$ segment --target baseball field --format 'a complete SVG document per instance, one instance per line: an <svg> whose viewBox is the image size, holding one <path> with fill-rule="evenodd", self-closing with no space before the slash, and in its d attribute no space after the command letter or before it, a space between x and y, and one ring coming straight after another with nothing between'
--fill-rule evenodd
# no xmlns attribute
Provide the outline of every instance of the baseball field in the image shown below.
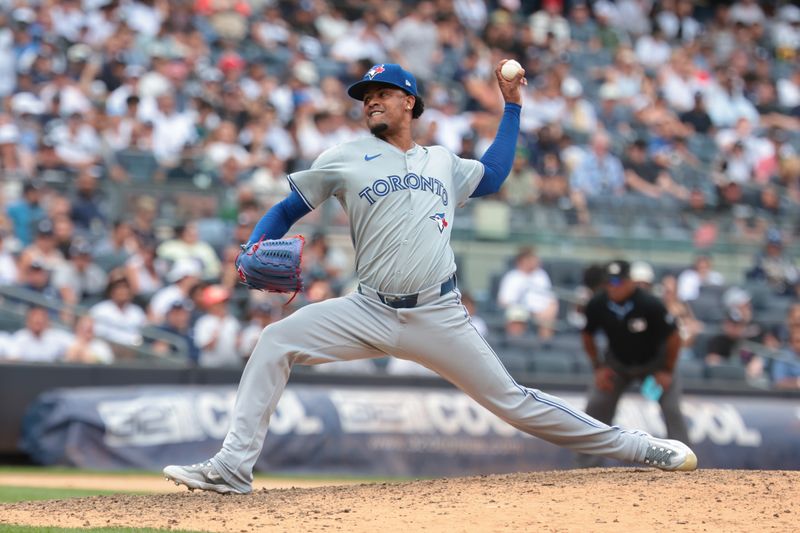
<svg viewBox="0 0 800 533"><path fill-rule="evenodd" d="M654 470L625 468L576 470L428 480L376 481L307 478L301 479L258 476L254 493L248 496L226 496L185 490L152 473L99 473L68 470L17 468L0 470L0 532L126 531L301 532L343 531L352 533L382 531L468 532L543 531L563 532L674 531L687 532L796 531L800 509L800 471L772 471L699 470L691 473L667 473Z"/></svg>

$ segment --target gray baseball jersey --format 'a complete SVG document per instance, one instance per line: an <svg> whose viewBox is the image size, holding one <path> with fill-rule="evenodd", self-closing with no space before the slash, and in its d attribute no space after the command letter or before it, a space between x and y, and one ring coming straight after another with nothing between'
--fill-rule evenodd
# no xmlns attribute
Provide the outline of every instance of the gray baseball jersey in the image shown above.
<svg viewBox="0 0 800 533"><path fill-rule="evenodd" d="M229 432L220 451L210 462L228 484L243 492L251 490L252 470L262 448L270 418L285 387L293 364L317 364L391 355L420 363L448 380L493 413L522 431L583 453L602 455L624 460L644 462L649 442L646 434L607 425L538 390L522 387L510 376L491 347L474 328L455 288L446 282L456 269L449 242L455 206L464 202L476 188L485 170L480 162L460 159L442 147L414 147L406 153L374 137L337 146L321 155L309 170L292 174L288 179L311 209L332 195L337 197L349 215L360 283L360 291L304 307L264 329L242 375ZM400 308L390 306L383 296L414 294L412 306Z"/></svg>
<svg viewBox="0 0 800 533"><path fill-rule="evenodd" d="M383 293L409 294L440 283L451 276L456 269L453 253L449 243L455 206L464 203L480 182L485 167L478 161L462 159L440 146L424 147L417 145L406 153L375 136L352 141L332 148L320 155L309 170L293 173L288 180L312 210L332 195L336 197L349 216L356 261L356 269L360 283Z"/></svg>

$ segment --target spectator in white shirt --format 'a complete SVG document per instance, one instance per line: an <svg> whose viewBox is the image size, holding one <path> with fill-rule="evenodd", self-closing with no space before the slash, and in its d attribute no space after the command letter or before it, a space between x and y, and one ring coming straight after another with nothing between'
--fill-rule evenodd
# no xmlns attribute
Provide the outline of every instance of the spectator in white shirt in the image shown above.
<svg viewBox="0 0 800 533"><path fill-rule="evenodd" d="M0 230L0 285L10 285L18 283L18 270L16 260L5 245L8 240L8 235L4 230Z"/></svg>
<svg viewBox="0 0 800 533"><path fill-rule="evenodd" d="M549 276L545 270L541 268L539 259L535 252L532 248L525 247L520 250L515 259L515 267L504 275L500 285L498 296L498 303L500 307L507 310L511 308L523 308L538 325L538 333L541 339L549 339L553 334L553 327L558 311L558 302L552 290L552 284Z"/></svg>
<svg viewBox="0 0 800 533"><path fill-rule="evenodd" d="M532 14L529 19L529 24L534 44L540 47L545 47L550 37L557 48L563 50L569 45L570 39L570 29L569 24L562 14L563 4L562 0L546 0L542 2L542 9Z"/></svg>
<svg viewBox="0 0 800 533"><path fill-rule="evenodd" d="M743 93L743 82L732 72L728 72L725 68L721 68L716 71L717 82L710 87L706 94L706 101L708 105L708 113L715 127L720 128L735 126L740 119L745 118L752 124L757 125L759 121L759 114L752 102L747 99Z"/></svg>
<svg viewBox="0 0 800 533"><path fill-rule="evenodd" d="M436 14L436 8L432 1L423 1L412 7L408 15L396 23L392 28L391 32L393 53L395 57L395 62L407 65L414 65L415 74L419 80L428 81L434 75L434 71L439 54L439 38L438 29L434 21Z"/></svg>
<svg viewBox="0 0 800 533"><path fill-rule="evenodd" d="M83 114L77 111L69 114L64 124L54 129L52 136L55 146L55 151L62 161L72 167L82 168L96 164L100 158L100 139L94 128L85 119Z"/></svg>
<svg viewBox="0 0 800 533"><path fill-rule="evenodd" d="M211 285L203 289L201 296L202 307L207 311L196 322L194 330L194 338L197 345L200 349L200 365L207 367L241 366L243 362L239 349L239 342L240 326L239 321L230 314L228 308L231 291L219 285Z"/></svg>
<svg viewBox="0 0 800 533"><path fill-rule="evenodd" d="M90 315L95 319L95 330L98 336L121 345L140 345L142 340L140 329L146 322L146 316L141 307L132 303L132 291L126 277L118 277L109 282L107 293L108 299L98 303L90 309Z"/></svg>
<svg viewBox="0 0 800 533"><path fill-rule="evenodd" d="M262 298L251 303L250 320L248 324L243 328L241 335L239 348L240 354L243 358L248 358L252 352L264 329L270 324L280 317L280 311L268 300Z"/></svg>
<svg viewBox="0 0 800 533"><path fill-rule="evenodd" d="M386 26L379 21L376 8L371 7L364 11L362 18L351 26L350 32L346 33L335 42L330 50L330 56L335 60L347 63L351 63L361 60L367 59L377 62L384 62L388 56L387 47L390 31Z"/></svg>
<svg viewBox="0 0 800 533"><path fill-rule="evenodd" d="M779 58L791 58L795 56L800 48L800 8L796 5L785 5L778 10L778 19L772 26L772 40L776 49L776 53Z"/></svg>
<svg viewBox="0 0 800 533"><path fill-rule="evenodd" d="M156 243L145 239L141 239L140 249L128 259L124 267L126 275L136 298L138 299L147 300L165 285L163 280L167 271L167 262L156 258Z"/></svg>
<svg viewBox="0 0 800 533"><path fill-rule="evenodd" d="M756 24L763 24L765 20L765 16L763 11L756 0L740 0L739 2L735 2L731 8L730 11L729 17L732 22L740 22L748 26Z"/></svg>
<svg viewBox="0 0 800 533"><path fill-rule="evenodd" d="M153 133L153 151L160 164L167 166L175 166L184 147L196 140L196 132L193 118L189 113L177 111L174 97L171 93L167 92L156 97L157 109L152 118L154 128Z"/></svg>
<svg viewBox="0 0 800 533"><path fill-rule="evenodd" d="M800 69L794 69L791 77L779 79L776 84L779 104L786 108L792 108L800 106Z"/></svg>
<svg viewBox="0 0 800 533"><path fill-rule="evenodd" d="M86 16L78 0L63 0L50 7L50 16L53 21L53 28L57 34L70 42L77 42L86 21Z"/></svg>
<svg viewBox="0 0 800 533"><path fill-rule="evenodd" d="M161 27L163 21L168 13L168 2L156 2L153 0L142 0L124 3L122 18L129 27L138 33L148 37L153 37L157 35Z"/></svg>
<svg viewBox="0 0 800 533"><path fill-rule="evenodd" d="M138 112L139 110L139 98L137 95L138 82L146 70L138 65L127 65L123 72L123 77L121 85L112 91L107 98L105 103L107 114L119 116L126 115L127 120L138 119L135 115L131 116L128 112L132 108ZM132 105L130 98L136 98Z"/></svg>
<svg viewBox="0 0 800 533"><path fill-rule="evenodd" d="M42 307L34 306L28 309L26 316L26 327L14 333L9 340L7 358L27 362L55 362L63 360L68 347L72 341L72 335L67 332L50 327L50 319L48 310Z"/></svg>
<svg viewBox="0 0 800 533"><path fill-rule="evenodd" d="M635 52L640 63L649 69L654 70L660 67L669 61L672 51L671 47L664 37L662 30L656 27L651 34L644 34L636 41Z"/></svg>
<svg viewBox="0 0 800 533"><path fill-rule="evenodd" d="M214 140L206 146L205 155L206 160L212 169L217 169L230 159L234 159L240 171L251 164L251 155L237 141L237 130L235 124L229 121L223 121L213 133Z"/></svg>
<svg viewBox="0 0 800 533"><path fill-rule="evenodd" d="M666 38L670 40L679 40L683 42L693 42L700 34L703 28L698 21L693 17L694 5L690 0L678 0L673 8L667 9L668 4L675 4L675 2L662 2L663 9L656 17L656 22L658 26L663 32Z"/></svg>
<svg viewBox="0 0 800 533"><path fill-rule="evenodd" d="M587 134L595 132L597 124L596 114L592 105L585 99L581 98L583 91L581 83L576 78L568 77L563 80L561 84L561 91L565 100L565 104L560 118L562 126L568 131L574 131Z"/></svg>
<svg viewBox="0 0 800 533"><path fill-rule="evenodd" d="M114 358L113 352L109 344L103 340L95 337L94 330L94 320L89 315L84 315L77 320L75 327L75 337L73 341L66 350L65 361L68 362L94 364L109 364L113 362Z"/></svg>
<svg viewBox="0 0 800 533"><path fill-rule="evenodd" d="M57 244L54 233L54 227L52 222L48 219L42 219L36 226L36 232L35 241L21 251L18 261L18 269L21 282L26 282L24 278L31 264L37 262L47 268L47 270L52 271L64 264L65 259L61 251L57 248Z"/></svg>
<svg viewBox="0 0 800 533"><path fill-rule="evenodd" d="M725 282L724 277L719 272L712 270L711 256L706 255L701 255L696 258L692 267L682 272L679 276L677 282L677 295L679 300L686 302L692 301L698 298L701 286L722 286Z"/></svg>
<svg viewBox="0 0 800 533"><path fill-rule="evenodd" d="M696 73L696 68L690 56L683 49L678 49L672 55L671 61L659 73L658 80L660 89L672 109L680 113L691 111L695 104L694 94L703 88Z"/></svg>
<svg viewBox="0 0 800 533"><path fill-rule="evenodd" d="M87 14L85 23L87 29L86 42L91 45L98 48L106 42L111 37L115 34L119 26L118 19L118 13L119 3L108 1L99 6L97 10L91 11Z"/></svg>
<svg viewBox="0 0 800 533"><path fill-rule="evenodd" d="M184 258L176 261L172 266L167 276L167 280L170 284L156 292L150 300L148 312L150 322L156 324L162 323L168 310L174 301L189 299L194 287L199 284L202 276L202 268L197 260L190 258Z"/></svg>

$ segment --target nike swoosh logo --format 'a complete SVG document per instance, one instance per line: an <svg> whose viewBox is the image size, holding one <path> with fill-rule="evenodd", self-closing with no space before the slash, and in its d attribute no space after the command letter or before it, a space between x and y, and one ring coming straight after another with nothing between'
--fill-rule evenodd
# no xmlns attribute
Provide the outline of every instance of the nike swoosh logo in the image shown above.
<svg viewBox="0 0 800 533"><path fill-rule="evenodd" d="M368 154L365 154L364 159L366 161L370 161L382 155L382 153L379 153L373 156L369 156Z"/></svg>

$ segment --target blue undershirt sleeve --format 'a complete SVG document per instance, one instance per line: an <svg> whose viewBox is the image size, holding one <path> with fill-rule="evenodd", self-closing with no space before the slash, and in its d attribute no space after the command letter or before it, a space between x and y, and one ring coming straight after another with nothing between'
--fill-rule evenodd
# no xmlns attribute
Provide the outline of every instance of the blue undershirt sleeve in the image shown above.
<svg viewBox="0 0 800 533"><path fill-rule="evenodd" d="M502 184L510 172L513 165L519 131L521 106L514 103L505 103L504 113L494 140L480 160L485 168L484 176L470 197L479 197L498 192Z"/></svg>
<svg viewBox="0 0 800 533"><path fill-rule="evenodd" d="M256 225L247 244L257 242L263 238L268 239L279 239L283 237L292 225L305 215L311 211L296 190L293 190L288 196L268 210Z"/></svg>

